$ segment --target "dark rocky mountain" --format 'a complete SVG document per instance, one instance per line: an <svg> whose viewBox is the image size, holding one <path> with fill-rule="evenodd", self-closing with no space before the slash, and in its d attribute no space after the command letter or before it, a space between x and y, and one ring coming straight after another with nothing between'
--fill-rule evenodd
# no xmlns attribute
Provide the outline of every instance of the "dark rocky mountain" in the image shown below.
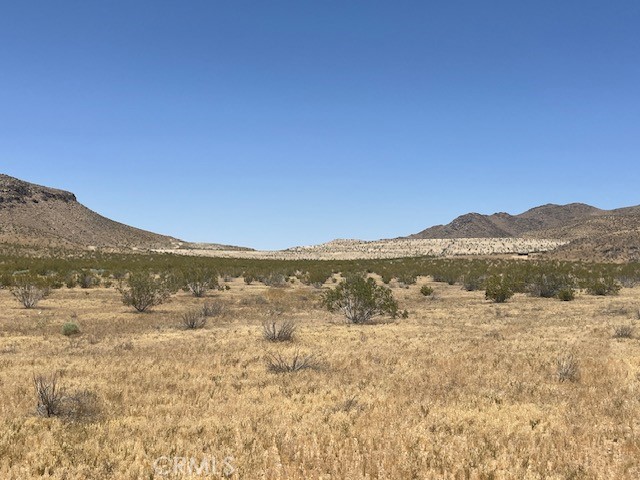
<svg viewBox="0 0 640 480"><path fill-rule="evenodd" d="M447 225L440 225L429 228L406 238L426 239L433 238L470 238L515 237L568 240L567 244L545 255L559 259L595 261L640 261L640 206L629 207L610 210L603 210L581 203L573 203L566 205L550 204L536 207L517 215L502 213L487 215L472 213L460 216Z"/></svg>
<svg viewBox="0 0 640 480"><path fill-rule="evenodd" d="M175 248L181 245L181 240L135 228L113 221L98 214L87 208L77 201L75 195L69 192L30 183L0 173L0 243L39 246L75 248L108 248L120 250L143 250L159 248Z"/></svg>

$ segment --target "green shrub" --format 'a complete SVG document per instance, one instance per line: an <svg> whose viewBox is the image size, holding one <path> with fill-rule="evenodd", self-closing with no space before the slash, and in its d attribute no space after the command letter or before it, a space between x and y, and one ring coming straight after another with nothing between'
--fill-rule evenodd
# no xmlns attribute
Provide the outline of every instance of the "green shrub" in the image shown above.
<svg viewBox="0 0 640 480"><path fill-rule="evenodd" d="M209 268L199 266L188 269L184 276L183 282L184 284L183 289L190 292L195 297L203 297L209 289L217 288L218 284L218 276L217 272Z"/></svg>
<svg viewBox="0 0 640 480"><path fill-rule="evenodd" d="M557 297L559 300L564 301L571 301L575 299L575 292L573 288L569 287L565 287L558 292Z"/></svg>
<svg viewBox="0 0 640 480"><path fill-rule="evenodd" d="M427 285L423 285L420 290L420 293L425 297L433 295L434 291L435 290L431 287Z"/></svg>
<svg viewBox="0 0 640 480"><path fill-rule="evenodd" d="M558 296L561 291L571 289L575 283L569 276L558 273L552 272L550 273L542 273L531 279L527 287L527 290L532 297L553 298Z"/></svg>
<svg viewBox="0 0 640 480"><path fill-rule="evenodd" d="M602 277L602 278L590 280L586 285L586 289L588 294L599 296L616 295L620 292L621 287L613 277Z"/></svg>
<svg viewBox="0 0 640 480"><path fill-rule="evenodd" d="M350 275L336 287L326 292L323 296L323 305L330 311L341 310L350 323L361 324L370 323L374 317L386 314L394 318L398 315L398 304L395 300L391 291L388 287L377 285L374 279L370 278L365 279L362 275Z"/></svg>
<svg viewBox="0 0 640 480"><path fill-rule="evenodd" d="M125 305L134 307L139 312L147 311L152 307L162 304L173 292L172 282L167 275L158 276L145 272L137 272L129 275L125 282L120 284L118 288L122 296L122 300Z"/></svg>
<svg viewBox="0 0 640 480"><path fill-rule="evenodd" d="M514 295L512 283L508 277L501 275L495 275L488 278L486 284L485 298L489 299L497 303L503 303Z"/></svg>
<svg viewBox="0 0 640 480"><path fill-rule="evenodd" d="M77 324L72 322L68 322L63 325L62 330L62 334L66 336L70 336L75 335L80 333L80 330Z"/></svg>

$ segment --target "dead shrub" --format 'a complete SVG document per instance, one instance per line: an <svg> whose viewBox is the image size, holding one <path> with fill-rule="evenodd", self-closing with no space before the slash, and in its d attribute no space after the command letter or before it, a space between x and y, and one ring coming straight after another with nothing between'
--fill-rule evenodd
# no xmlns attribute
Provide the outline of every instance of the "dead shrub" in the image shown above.
<svg viewBox="0 0 640 480"><path fill-rule="evenodd" d="M570 353L566 353L557 358L556 363L556 376L560 382L566 382L564 381L574 382L578 381L580 377L579 361Z"/></svg>
<svg viewBox="0 0 640 480"><path fill-rule="evenodd" d="M223 316L226 312L226 305L219 301L214 301L212 302L208 302L203 305L201 312L202 316L207 317L219 317Z"/></svg>
<svg viewBox="0 0 640 480"><path fill-rule="evenodd" d="M287 320L278 325L277 321L267 321L263 323L263 336L265 340L273 342L280 342L293 341L297 326L295 322L291 320Z"/></svg>
<svg viewBox="0 0 640 480"><path fill-rule="evenodd" d="M312 354L302 354L297 349L290 358L284 357L281 353L271 354L267 357L267 369L273 373L289 373L307 369L319 369L321 365L320 359Z"/></svg>
<svg viewBox="0 0 640 480"><path fill-rule="evenodd" d="M62 404L63 392L58 383L58 374L52 374L50 375L38 375L33 378L36 395L37 405L36 411L41 416L48 417L59 416L62 412Z"/></svg>
<svg viewBox="0 0 640 480"><path fill-rule="evenodd" d="M633 326L629 325L616 325L618 326L614 326L613 337L614 338L632 338L633 334Z"/></svg>
<svg viewBox="0 0 640 480"><path fill-rule="evenodd" d="M182 326L186 329L199 329L204 328L207 322L207 317L203 315L202 310L190 310L182 314L180 318Z"/></svg>
<svg viewBox="0 0 640 480"><path fill-rule="evenodd" d="M45 297L47 293L46 290L35 285L27 283L15 286L11 290L12 295L20 301L24 307L28 309L33 308L37 305L39 301Z"/></svg>

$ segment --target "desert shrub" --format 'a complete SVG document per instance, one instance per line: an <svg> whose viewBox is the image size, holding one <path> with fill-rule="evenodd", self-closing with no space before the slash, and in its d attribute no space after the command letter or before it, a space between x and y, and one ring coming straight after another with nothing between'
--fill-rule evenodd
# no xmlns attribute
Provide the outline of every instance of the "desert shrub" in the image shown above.
<svg viewBox="0 0 640 480"><path fill-rule="evenodd" d="M336 287L326 292L323 296L322 303L330 312L340 310L351 323L362 324L370 323L374 317L386 314L394 318L398 315L398 304L395 300L391 291L388 287L377 285L374 279L370 278L366 279L360 275L350 275Z"/></svg>
<svg viewBox="0 0 640 480"><path fill-rule="evenodd" d="M316 288L321 288L331 275L331 272L325 270L318 269L307 272L301 276L301 280L304 284L312 286Z"/></svg>
<svg viewBox="0 0 640 480"><path fill-rule="evenodd" d="M287 277L282 273L278 272L271 272L266 275L261 277L260 280L265 286L280 288L284 287L288 285L287 281Z"/></svg>
<svg viewBox="0 0 640 480"><path fill-rule="evenodd" d="M62 334L66 336L70 336L75 335L80 333L80 330L77 324L73 322L67 322L63 325L62 330Z"/></svg>
<svg viewBox="0 0 640 480"><path fill-rule="evenodd" d="M173 290L171 285L171 281L164 275L157 277L155 275L145 272L137 272L129 275L125 282L121 283L118 288L122 296L122 300L125 305L134 307L139 312L144 312L155 306L162 304L171 294Z"/></svg>
<svg viewBox="0 0 640 480"><path fill-rule="evenodd" d="M68 394L60 387L58 374L53 374L49 375L38 375L33 378L36 397L36 411L38 415L45 417L62 417L66 420L80 421L89 420L95 417L99 414L100 408L99 402L97 397L94 393L87 390L83 390L72 394Z"/></svg>
<svg viewBox="0 0 640 480"><path fill-rule="evenodd" d="M183 289L190 292L194 297L203 297L209 289L216 288L218 287L218 273L209 268L199 266L197 267L192 267L185 272L183 280L184 285Z"/></svg>
<svg viewBox="0 0 640 480"><path fill-rule="evenodd" d="M488 278L486 284L485 298L489 299L497 303L503 303L507 300L512 297L514 293L511 281L508 277L501 275L495 275Z"/></svg>
<svg viewBox="0 0 640 480"><path fill-rule="evenodd" d="M437 272L432 275L433 281L439 283L446 283L449 285L454 285L457 281L459 276L458 276L457 272Z"/></svg>
<svg viewBox="0 0 640 480"><path fill-rule="evenodd" d="M562 301L571 301L575 299L575 292L573 288L569 287L566 287L562 289L557 293L557 298Z"/></svg>
<svg viewBox="0 0 640 480"><path fill-rule="evenodd" d="M485 277L480 275L473 275L469 274L462 277L462 285L464 290L469 291L474 291L483 290L485 282Z"/></svg>
<svg viewBox="0 0 640 480"><path fill-rule="evenodd" d="M574 382L578 381L580 377L579 361L570 353L566 353L556 358L556 377L561 382L569 381Z"/></svg>
<svg viewBox="0 0 640 480"><path fill-rule="evenodd" d="M633 334L633 326L629 325L618 325L614 327L613 336L613 338L632 338Z"/></svg>
<svg viewBox="0 0 640 480"><path fill-rule="evenodd" d="M201 314L205 317L218 317L223 316L226 312L226 305L219 301L206 302L202 307Z"/></svg>
<svg viewBox="0 0 640 480"><path fill-rule="evenodd" d="M589 294L598 296L617 295L621 288L620 284L612 277L601 277L601 278L589 280L586 284L586 290Z"/></svg>
<svg viewBox="0 0 640 480"><path fill-rule="evenodd" d="M83 271L78 274L77 279L77 283L80 287L85 289L94 287L100 285L100 279L97 275L90 271Z"/></svg>
<svg viewBox="0 0 640 480"><path fill-rule="evenodd" d="M48 376L44 375L38 375L33 378L37 403L36 411L40 416L49 417L60 415L61 411L63 392L58 383L58 374L53 374Z"/></svg>
<svg viewBox="0 0 640 480"><path fill-rule="evenodd" d="M248 285L251 285L256 279L255 275L251 273L244 273L243 278L244 276L244 283Z"/></svg>
<svg viewBox="0 0 640 480"><path fill-rule="evenodd" d="M557 297L560 291L573 288L574 282L569 276L553 272L551 273L541 273L530 280L527 286L527 290L530 295L535 297L550 298Z"/></svg>
<svg viewBox="0 0 640 480"><path fill-rule="evenodd" d="M28 282L19 282L11 288L11 293L24 307L28 309L36 307L39 301L43 299L47 294L47 288L39 286Z"/></svg>
<svg viewBox="0 0 640 480"><path fill-rule="evenodd" d="M192 310L182 313L180 317L181 325L186 329L199 329L204 328L207 322L207 317L203 314L202 310Z"/></svg>
<svg viewBox="0 0 640 480"><path fill-rule="evenodd" d="M427 285L423 285L420 290L420 292L423 296L427 297L433 295L434 291L435 290L431 287Z"/></svg>
<svg viewBox="0 0 640 480"><path fill-rule="evenodd" d="M293 355L289 358L282 356L284 355L278 353L269 355L267 359L267 368L270 372L277 373L288 373L308 369L320 369L321 363L316 355L310 354L303 354L296 350Z"/></svg>
<svg viewBox="0 0 640 480"><path fill-rule="evenodd" d="M296 324L294 321L288 320L279 324L275 321L267 321L263 323L263 338L268 341L275 342L293 341L296 329Z"/></svg>
<svg viewBox="0 0 640 480"><path fill-rule="evenodd" d="M416 284L417 280L417 275L414 273L401 273L396 277L398 282L405 285L412 285Z"/></svg>

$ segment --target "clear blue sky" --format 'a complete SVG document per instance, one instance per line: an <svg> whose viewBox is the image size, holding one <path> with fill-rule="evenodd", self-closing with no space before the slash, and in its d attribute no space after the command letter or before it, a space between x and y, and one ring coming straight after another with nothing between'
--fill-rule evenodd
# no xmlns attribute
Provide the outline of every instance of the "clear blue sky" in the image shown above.
<svg viewBox="0 0 640 480"><path fill-rule="evenodd" d="M337 237L373 239L411 234L469 211L518 213L541 203L586 202L604 208L640 204L640 1L629 1L329 1L325 0L257 1L31 1L2 1L0 8L0 171L26 180L73 191L86 206L118 221L188 240L218 242L268 249L327 241Z"/></svg>

